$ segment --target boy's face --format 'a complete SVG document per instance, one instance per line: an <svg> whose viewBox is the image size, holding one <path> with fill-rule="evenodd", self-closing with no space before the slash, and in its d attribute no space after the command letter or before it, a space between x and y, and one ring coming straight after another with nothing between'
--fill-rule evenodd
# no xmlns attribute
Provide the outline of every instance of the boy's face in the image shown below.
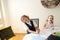
<svg viewBox="0 0 60 40"><path fill-rule="evenodd" d="M27 17L22 17L21 21L22 19L22 22L26 23L30 21L29 20Z"/></svg>

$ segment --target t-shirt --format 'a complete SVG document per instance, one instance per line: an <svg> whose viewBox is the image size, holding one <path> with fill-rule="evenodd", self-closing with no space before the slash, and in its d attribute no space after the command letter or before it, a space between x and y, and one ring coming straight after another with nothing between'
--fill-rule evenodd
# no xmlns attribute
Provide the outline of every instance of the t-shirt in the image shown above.
<svg viewBox="0 0 60 40"><path fill-rule="evenodd" d="M54 27L54 24L47 22L46 23L46 28L49 29Z"/></svg>

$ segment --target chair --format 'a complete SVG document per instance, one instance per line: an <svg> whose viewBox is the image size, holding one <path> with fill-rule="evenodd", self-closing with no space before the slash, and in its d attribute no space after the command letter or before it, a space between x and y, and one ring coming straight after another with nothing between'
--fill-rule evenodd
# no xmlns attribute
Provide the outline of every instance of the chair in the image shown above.
<svg viewBox="0 0 60 40"><path fill-rule="evenodd" d="M39 28L39 19L37 18L32 18L34 19L30 19L35 22L36 22L36 23L38 26Z"/></svg>
<svg viewBox="0 0 60 40"><path fill-rule="evenodd" d="M0 30L0 36L1 40L7 40L14 36L14 34L11 28L11 26L8 27Z"/></svg>

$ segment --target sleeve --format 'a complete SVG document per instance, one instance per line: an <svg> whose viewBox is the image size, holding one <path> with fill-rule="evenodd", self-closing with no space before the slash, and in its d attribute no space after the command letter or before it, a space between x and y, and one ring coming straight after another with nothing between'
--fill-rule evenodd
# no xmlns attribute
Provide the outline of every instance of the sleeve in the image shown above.
<svg viewBox="0 0 60 40"><path fill-rule="evenodd" d="M34 20L33 22L34 26L37 27L39 26L37 24Z"/></svg>
<svg viewBox="0 0 60 40"><path fill-rule="evenodd" d="M25 24L24 28L25 32L29 29L28 28Z"/></svg>

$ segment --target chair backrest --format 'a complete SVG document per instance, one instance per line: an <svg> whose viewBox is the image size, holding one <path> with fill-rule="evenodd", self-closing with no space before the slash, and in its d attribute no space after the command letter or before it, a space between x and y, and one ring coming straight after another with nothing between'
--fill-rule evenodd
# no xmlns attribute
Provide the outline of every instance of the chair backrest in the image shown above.
<svg viewBox="0 0 60 40"><path fill-rule="evenodd" d="M3 38L9 39L10 38L14 36L14 34L11 28L11 26L8 27L1 30L0 31L0 37Z"/></svg>
<svg viewBox="0 0 60 40"><path fill-rule="evenodd" d="M35 22L36 22L36 23L38 26L39 28L39 19L37 18L32 18L34 19L30 19Z"/></svg>

